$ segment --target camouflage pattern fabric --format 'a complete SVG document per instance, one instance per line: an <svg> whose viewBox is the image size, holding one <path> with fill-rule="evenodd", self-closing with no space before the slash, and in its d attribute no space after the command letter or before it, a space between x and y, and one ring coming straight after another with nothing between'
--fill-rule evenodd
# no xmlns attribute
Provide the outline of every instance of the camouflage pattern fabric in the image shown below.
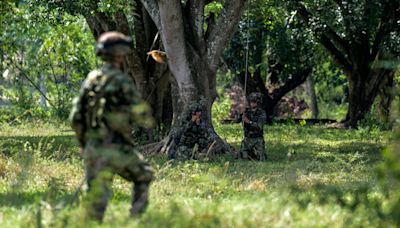
<svg viewBox="0 0 400 228"><path fill-rule="evenodd" d="M214 139L213 135L209 131L205 122L202 120L199 125L188 120L177 135L173 136L176 145L176 150L172 150L172 154L169 154L169 158L172 159L183 160L187 160L192 158L196 159L199 153L206 153L208 146L212 143Z"/></svg>
<svg viewBox="0 0 400 228"><path fill-rule="evenodd" d="M257 108L255 112L251 111L250 109L246 109L245 113L244 113L251 122L252 123L243 123L244 131L244 139L242 142L241 149L239 155L241 158L248 159L254 159L262 161L266 160L265 141L264 143L263 132L264 134L263 128L266 121L266 114L264 110Z"/></svg>
<svg viewBox="0 0 400 228"><path fill-rule="evenodd" d="M265 144L264 139L260 137L254 138L245 137L243 141L242 141L240 153L241 158L246 159L252 159L262 161L266 161Z"/></svg>
<svg viewBox="0 0 400 228"><path fill-rule="evenodd" d="M131 214L141 213L147 205L147 189L153 178L153 172L150 166L144 160L141 154L134 149L134 142L130 135L132 128L135 124L145 127L152 126L153 120L149 114L149 108L141 99L134 86L132 79L120 70L106 63L100 70L92 71L84 82L79 95L74 101L73 108L71 115L72 126L84 151L83 155L85 160L87 181L89 188L89 215L93 218L102 220L107 204L111 185L114 174L118 174L129 181L134 182L134 195L132 203Z"/></svg>

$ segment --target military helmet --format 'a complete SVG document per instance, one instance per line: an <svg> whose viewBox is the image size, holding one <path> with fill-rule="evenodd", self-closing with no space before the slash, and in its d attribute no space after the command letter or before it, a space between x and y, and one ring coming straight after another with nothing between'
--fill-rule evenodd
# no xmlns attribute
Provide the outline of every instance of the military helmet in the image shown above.
<svg viewBox="0 0 400 228"><path fill-rule="evenodd" d="M188 106L190 107L188 107L190 112L200 112L202 111L202 107L201 104L200 104L196 102L193 103Z"/></svg>
<svg viewBox="0 0 400 228"><path fill-rule="evenodd" d="M106 32L100 35L100 36L97 41L96 50L97 55L114 55L112 56L121 55L126 55L131 52L132 40L132 38L123 34L119 32L113 31L109 32Z"/></svg>
<svg viewBox="0 0 400 228"><path fill-rule="evenodd" d="M262 94L258 92L255 92L251 93L248 97L249 102L255 102L259 104L263 103L262 102Z"/></svg>

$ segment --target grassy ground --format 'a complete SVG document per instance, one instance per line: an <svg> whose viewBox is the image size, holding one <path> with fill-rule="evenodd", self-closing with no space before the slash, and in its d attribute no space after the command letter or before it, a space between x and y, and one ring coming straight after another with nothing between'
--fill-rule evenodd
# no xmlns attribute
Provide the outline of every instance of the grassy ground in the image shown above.
<svg viewBox="0 0 400 228"><path fill-rule="evenodd" d="M376 168L381 161L381 150L387 143L389 133L375 129L345 130L331 129L321 126L279 125L267 126L265 137L268 154L268 162L237 161L227 156L208 162L191 161L180 163L171 163L160 157L149 158L156 171L156 179L152 185L149 208L140 219L128 219L131 186L120 178L114 178L113 195L103 224L90 223L85 219L84 206L84 198L85 194L81 194L74 200L77 187L83 179L83 164L77 153L78 147L69 128L62 124L31 123L12 127L3 125L0 134L0 227L9 227L51 226L60 227L81 227L89 225L107 227L269 227L308 227L381 226L390 224L375 213L358 195L365 195L369 202L379 201L383 209L387 203L379 190ZM216 127L221 136L238 149L242 136L240 125L224 125Z"/></svg>

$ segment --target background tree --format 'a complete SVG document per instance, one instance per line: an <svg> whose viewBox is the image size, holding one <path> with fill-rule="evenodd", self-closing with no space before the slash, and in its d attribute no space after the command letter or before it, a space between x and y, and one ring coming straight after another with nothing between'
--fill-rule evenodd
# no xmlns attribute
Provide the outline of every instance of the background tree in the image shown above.
<svg viewBox="0 0 400 228"><path fill-rule="evenodd" d="M5 82L8 86L2 88L5 95L15 106L28 111L32 114L36 111L43 113L49 104L51 114L64 120L68 115L72 96L77 93L77 88L82 79L81 74L87 74L95 64L92 41L85 31L85 22L80 18L75 18L68 15L61 15L56 12L48 12L40 8L34 8L23 2L15 1L3 2L7 10L2 13L1 24L3 31L0 35L0 69L3 74ZM40 99L42 107L38 107Z"/></svg>
<svg viewBox="0 0 400 228"><path fill-rule="evenodd" d="M264 1L255 1L241 21L237 30L224 56L225 61L230 69L237 75L237 78L244 88L247 74L246 94L256 91L263 92L263 106L270 120L274 115L274 111L276 106L283 96L303 83L312 72L315 63L314 56L316 43L314 42L310 31L302 29L300 22L289 12L283 8Z"/></svg>
<svg viewBox="0 0 400 228"><path fill-rule="evenodd" d="M363 119L370 110L372 105L380 90L387 85L391 87L395 71L396 59L399 59L400 42L399 38L400 20L400 0L373 0L369 1L361 0L348 0L343 1L337 0L311 1L289 1L289 9L293 10L304 22L304 28L309 28L313 30L315 36L332 56L336 63L340 66L347 76L349 87L349 105L347 115L343 125L354 127L359 120Z"/></svg>

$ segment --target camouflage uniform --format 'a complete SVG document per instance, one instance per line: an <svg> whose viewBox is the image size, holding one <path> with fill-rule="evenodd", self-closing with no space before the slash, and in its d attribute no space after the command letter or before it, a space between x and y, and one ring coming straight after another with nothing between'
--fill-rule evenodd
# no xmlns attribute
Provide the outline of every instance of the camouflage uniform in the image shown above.
<svg viewBox="0 0 400 228"><path fill-rule="evenodd" d="M205 121L201 119L199 124L193 123L189 117L183 124L178 133L172 135L173 139L176 146L176 150L171 150L168 156L171 159L183 160L187 160L192 158L196 159L200 157L206 153L209 145L212 143L215 138L209 129Z"/></svg>
<svg viewBox="0 0 400 228"><path fill-rule="evenodd" d="M147 115L148 107L142 101L133 84L133 80L119 69L107 63L101 69L92 71L84 82L79 95L74 101L73 109L71 113L72 126L83 149L83 155L85 160L89 202L90 206L88 210L89 216L102 221L109 197L113 176L117 174L129 181L134 182L133 195L131 214L135 215L143 211L147 205L148 191L149 185L153 178L153 173L152 169L139 152L134 149L130 133L135 122L147 126L151 125L153 120Z"/></svg>
<svg viewBox="0 0 400 228"><path fill-rule="evenodd" d="M266 115L265 111L258 107L254 112L250 108L246 109L244 113L250 121L250 123L243 122L244 132L244 140L242 141L240 153L239 154L240 158L249 159L253 159L263 161L267 159L265 148L265 144L263 136L263 127L266 121Z"/></svg>

